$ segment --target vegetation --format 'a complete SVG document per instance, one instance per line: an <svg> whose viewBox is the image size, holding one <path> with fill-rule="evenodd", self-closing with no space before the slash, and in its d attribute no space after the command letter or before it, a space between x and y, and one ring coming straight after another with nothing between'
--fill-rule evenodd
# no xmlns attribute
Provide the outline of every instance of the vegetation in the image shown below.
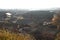
<svg viewBox="0 0 60 40"><path fill-rule="evenodd" d="M56 30L56 28L54 28L58 26L58 29L60 26L59 26L60 25L60 17L58 18L55 16L53 18L54 12L50 12L50 11L38 11L38 10L37 11L29 11L29 12L26 12L26 13L25 12L23 14L20 11L19 12L17 11L17 12L11 11L11 12L10 11L4 11L4 12L3 11L0 11L0 40L60 40L60 33L58 31L60 30ZM11 18L8 18L5 13L9 12L8 13L10 12L10 13L12 13L12 17ZM47 23L47 25L43 25L44 22L46 22ZM52 22L52 24L48 24L49 21L49 23ZM5 30L5 29L8 29L8 30ZM2 29L5 28L5 29ZM16 14L15 14L16 13ZM21 13L21 14L20 13ZM25 13L25 14L24 14ZM58 32L58 33L57 32ZM56 35L57 34L57 35Z"/></svg>
<svg viewBox="0 0 60 40"><path fill-rule="evenodd" d="M0 40L36 40L33 38L34 37L28 34L18 33L19 34L12 33L8 31L4 30L0 30Z"/></svg>
<svg viewBox="0 0 60 40"><path fill-rule="evenodd" d="M60 40L60 31L56 36L55 40Z"/></svg>

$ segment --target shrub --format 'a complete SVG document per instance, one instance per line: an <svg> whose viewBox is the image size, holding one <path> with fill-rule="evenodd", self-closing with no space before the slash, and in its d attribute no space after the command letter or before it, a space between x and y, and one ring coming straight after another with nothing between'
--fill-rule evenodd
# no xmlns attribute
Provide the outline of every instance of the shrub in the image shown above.
<svg viewBox="0 0 60 40"><path fill-rule="evenodd" d="M29 34L17 33L12 33L8 31L2 30L0 30L0 40L35 40L35 38Z"/></svg>

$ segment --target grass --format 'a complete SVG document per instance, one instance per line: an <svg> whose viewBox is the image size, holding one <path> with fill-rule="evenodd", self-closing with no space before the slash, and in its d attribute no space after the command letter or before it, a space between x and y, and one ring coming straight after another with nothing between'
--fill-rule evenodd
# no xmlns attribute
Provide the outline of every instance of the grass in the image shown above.
<svg viewBox="0 0 60 40"><path fill-rule="evenodd" d="M0 40L35 40L35 38L29 34L17 33L19 34L15 33L12 33L8 31L4 30L0 30Z"/></svg>

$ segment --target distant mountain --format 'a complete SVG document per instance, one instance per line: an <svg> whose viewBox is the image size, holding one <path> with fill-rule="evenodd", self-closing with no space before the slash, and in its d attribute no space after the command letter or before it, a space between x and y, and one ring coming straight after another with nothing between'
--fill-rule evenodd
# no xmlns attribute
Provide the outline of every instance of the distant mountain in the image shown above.
<svg viewBox="0 0 60 40"><path fill-rule="evenodd" d="M54 12L46 11L31 11L29 12L28 12L24 14L23 13L23 17L27 20L34 22L40 22L41 23L45 21L51 21L52 18L54 14Z"/></svg>
<svg viewBox="0 0 60 40"><path fill-rule="evenodd" d="M0 21L2 19L3 21L5 17L6 19L6 14L4 13L8 13L8 12L12 14L11 22L12 20L16 20L16 18L17 18L21 16L25 18L21 21L20 20L16 23L22 22L21 23L25 24L29 24L33 22L36 23L41 23L45 21L51 21L51 19L53 16L54 12L46 11L42 10L44 11L38 10L33 11L25 10L20 10L14 9L16 10L0 10ZM15 18L13 17L17 17Z"/></svg>
<svg viewBox="0 0 60 40"><path fill-rule="evenodd" d="M4 13L11 13L13 17L14 16L17 16L28 12L28 10L21 10L13 9L15 10L11 9L6 9L8 10L4 9L0 9L0 20L3 19L3 21L5 17L6 19L6 14Z"/></svg>

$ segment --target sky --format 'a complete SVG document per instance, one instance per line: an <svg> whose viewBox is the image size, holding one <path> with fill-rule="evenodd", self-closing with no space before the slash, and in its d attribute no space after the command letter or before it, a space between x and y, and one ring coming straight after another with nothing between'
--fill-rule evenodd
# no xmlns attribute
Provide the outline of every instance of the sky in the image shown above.
<svg viewBox="0 0 60 40"><path fill-rule="evenodd" d="M60 0L0 0L0 9L22 9L35 10L40 10L51 9L60 8Z"/></svg>

